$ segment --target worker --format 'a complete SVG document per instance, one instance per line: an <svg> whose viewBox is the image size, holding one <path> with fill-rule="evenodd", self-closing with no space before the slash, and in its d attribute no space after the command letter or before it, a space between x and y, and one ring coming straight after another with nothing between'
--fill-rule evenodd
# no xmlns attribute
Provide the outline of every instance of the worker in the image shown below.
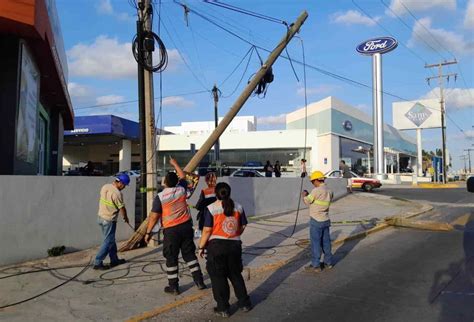
<svg viewBox="0 0 474 322"><path fill-rule="evenodd" d="M204 223L204 212L208 205L209 205L216 201L215 190L217 179L215 172L208 172L205 177L205 181L208 187L201 191L200 196L197 203L196 202L195 208L199 211L197 216L198 226L198 232L197 236L200 237L203 229Z"/></svg>
<svg viewBox="0 0 474 322"><path fill-rule="evenodd" d="M213 312L222 317L227 317L230 315L229 310L229 306L230 291L227 279L231 281L236 296L238 300L238 306L242 311L247 312L251 310L251 303L242 274L243 267L242 260L242 244L240 238L247 224L247 219L242 206L234 202L231 198L231 187L226 183L222 182L217 184L215 189L216 193L217 201L208 206L205 212L204 229L199 244L199 255L203 258L207 248L207 270L211 279L213 295L217 305Z"/></svg>
<svg viewBox="0 0 474 322"><path fill-rule="evenodd" d="M165 287L164 292L169 294L176 295L180 295L178 272L179 274L178 263L179 251L191 272L196 286L201 290L206 288L203 277L196 254L196 247L194 243L194 234L192 220L190 210L186 200L187 196L187 186L186 175L174 158L170 158L170 163L177 172L170 172L165 176L164 183L165 188L155 197L149 217L145 238L145 242L150 242L152 230L160 218L161 220L164 235L163 246L163 254L166 259L167 276L169 285Z"/></svg>
<svg viewBox="0 0 474 322"><path fill-rule="evenodd" d="M331 223L329 217L329 210L331 202L333 198L333 192L325 184L325 175L320 171L314 171L309 178L312 184L315 188L309 193L305 189L302 193L304 203L309 206L310 222L311 263L309 266L305 267L305 271L316 272L321 272L322 270L320 261L321 253L321 246L324 254L324 268L329 270L333 266L331 249L330 228Z"/></svg>
<svg viewBox="0 0 474 322"><path fill-rule="evenodd" d="M341 173L341 177L347 180L347 185L346 185L348 194L349 193L352 193L352 174L349 166L347 165L346 164L344 160L342 160L341 159L339 168Z"/></svg>
<svg viewBox="0 0 474 322"><path fill-rule="evenodd" d="M129 224L127 213L123 199L122 190L130 183L130 179L127 174L121 173L116 176L114 182L110 184L106 184L101 188L100 193L98 216L98 223L101 227L104 240L96 256L93 269L98 270L105 270L125 263L126 259L119 259L117 255L117 249L115 237L117 218L120 213L125 223ZM104 265L103 261L108 254L110 261L110 265Z"/></svg>

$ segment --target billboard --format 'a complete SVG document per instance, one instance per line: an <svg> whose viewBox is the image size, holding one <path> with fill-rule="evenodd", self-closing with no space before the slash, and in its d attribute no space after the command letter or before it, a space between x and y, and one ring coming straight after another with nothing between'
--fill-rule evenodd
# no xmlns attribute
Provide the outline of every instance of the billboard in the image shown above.
<svg viewBox="0 0 474 322"><path fill-rule="evenodd" d="M436 128L441 128L441 116L439 100L437 99L426 99L428 100L423 100L399 102L394 102L392 106L393 124L394 127L399 130Z"/></svg>

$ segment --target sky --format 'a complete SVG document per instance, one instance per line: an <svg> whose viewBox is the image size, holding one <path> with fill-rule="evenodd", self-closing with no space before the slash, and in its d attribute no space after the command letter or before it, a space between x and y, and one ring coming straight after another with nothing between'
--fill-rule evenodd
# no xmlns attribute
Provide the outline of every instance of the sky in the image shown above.
<svg viewBox="0 0 474 322"><path fill-rule="evenodd" d="M384 121L392 125L392 101L439 98L439 89L436 79L427 84L426 78L437 75L438 69L426 69L424 65L457 59L458 65L444 66L443 73L458 73L457 79L446 80L447 144L455 170L465 166L461 158L465 149L474 147L474 0L259 0L226 0L229 4L292 23L304 9L310 15L300 30L299 38L294 38L288 47L288 53L293 60L303 61L302 43L307 64L369 86L372 84L371 58L357 53L355 47L364 40L380 36L393 36L400 44L394 51L383 55L383 87L385 92L401 98L384 95ZM284 25L215 6L203 1L180 0L193 10L186 17L183 7L170 0L162 0L160 11L159 0L155 0L153 31L159 34L167 49L169 65L161 74L162 86L162 115L159 114L160 74L154 73L154 85L158 126L178 125L185 121L204 121L213 119L213 100L209 91L216 83L222 93L219 103L219 115L224 115L261 64L255 52L241 61L251 48L249 44L201 18L197 12L238 35L251 43L267 49L273 49L287 31ZM138 121L137 88L137 67L131 51L131 43L136 31L136 11L127 0L56 0L68 62L68 86L76 116L85 115L112 114ZM269 87L265 98L251 97L238 115L256 115L259 130L285 129L285 114L304 106L303 67L295 62L293 70L288 60L278 59L273 68L275 78ZM308 101L314 102L329 96L334 96L372 115L372 96L371 89L326 74L312 68L306 68ZM423 130L423 149L432 150L441 147L441 129ZM264 50L257 50L263 60L268 55Z"/></svg>

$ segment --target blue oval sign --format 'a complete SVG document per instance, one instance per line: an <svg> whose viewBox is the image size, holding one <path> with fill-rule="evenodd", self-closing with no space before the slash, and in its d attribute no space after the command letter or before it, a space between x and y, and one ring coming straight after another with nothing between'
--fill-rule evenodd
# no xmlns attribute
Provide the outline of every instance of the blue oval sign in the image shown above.
<svg viewBox="0 0 474 322"><path fill-rule="evenodd" d="M372 55L376 53L382 54L391 51L396 48L398 44L397 40L391 37L378 37L380 38L375 38L367 40L357 46L356 50L360 53L366 55Z"/></svg>

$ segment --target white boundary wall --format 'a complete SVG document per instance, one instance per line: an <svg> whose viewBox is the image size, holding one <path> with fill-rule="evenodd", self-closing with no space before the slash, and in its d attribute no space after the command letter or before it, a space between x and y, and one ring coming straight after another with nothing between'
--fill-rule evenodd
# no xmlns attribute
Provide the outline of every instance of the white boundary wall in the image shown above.
<svg viewBox="0 0 474 322"><path fill-rule="evenodd" d="M43 176L0 176L0 238L1 244L0 265L4 265L33 259L46 257L48 248L64 245L70 249L82 249L99 245L102 241L101 231L97 223L97 216L99 192L102 185L113 181L113 177L65 177ZM130 220L133 223L135 216L135 182L131 182L130 186L123 190L124 199ZM131 235L131 229L119 217L116 236L117 240L126 239Z"/></svg>
<svg viewBox="0 0 474 322"><path fill-rule="evenodd" d="M229 183L232 189L232 198L243 206L247 216L255 216L286 212L296 210L297 208L301 182L301 178L252 178L230 177L218 178L218 182L225 182ZM331 178L326 180L327 185L334 191L335 200L347 194L346 183L346 179ZM195 205L199 197L201 189L206 186L204 178L202 176L197 190L190 200L190 205ZM307 178L303 178L303 189L310 191L314 188ZM301 201L301 208L308 208Z"/></svg>

